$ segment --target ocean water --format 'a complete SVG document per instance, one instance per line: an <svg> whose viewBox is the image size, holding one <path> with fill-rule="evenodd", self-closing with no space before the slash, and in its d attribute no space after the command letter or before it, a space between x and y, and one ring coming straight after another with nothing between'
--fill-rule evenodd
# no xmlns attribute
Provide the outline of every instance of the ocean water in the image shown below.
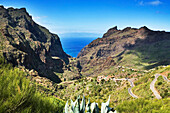
<svg viewBox="0 0 170 113"><path fill-rule="evenodd" d="M81 38L77 37L73 38L64 37L60 37L60 41L61 39L62 46L65 52L73 57L77 57L78 53L80 52L82 48L89 44L91 42L97 38L85 37L79 37Z"/></svg>

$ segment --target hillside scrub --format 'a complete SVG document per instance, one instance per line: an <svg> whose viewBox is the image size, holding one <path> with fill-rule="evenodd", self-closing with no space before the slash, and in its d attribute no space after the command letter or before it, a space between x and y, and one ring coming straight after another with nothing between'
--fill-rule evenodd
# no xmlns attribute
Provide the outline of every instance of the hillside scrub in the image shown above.
<svg viewBox="0 0 170 113"><path fill-rule="evenodd" d="M170 89L170 86L169 88L170 84L170 83L164 80L162 76L159 76L158 79L155 84L155 88L157 89L160 94L162 98L166 98L170 97L170 91L169 93Z"/></svg>
<svg viewBox="0 0 170 113"><path fill-rule="evenodd" d="M30 82L26 77L27 76L25 72L22 71L17 68L13 68L10 64L7 64L3 57L0 57L0 111L1 113L10 112L22 112L33 113L31 112L40 113L53 113L55 112L62 113L62 110L64 106L64 102L63 101L51 96L48 97L44 95L39 93L36 89L36 85L35 84Z"/></svg>
<svg viewBox="0 0 170 113"><path fill-rule="evenodd" d="M123 113L169 113L170 108L169 107L169 103L170 99L166 98L168 99L156 100L158 99L152 100L148 100L141 98L139 99L137 99L128 101L124 101L124 102L119 104L116 108L117 111Z"/></svg>
<svg viewBox="0 0 170 113"><path fill-rule="evenodd" d="M142 77L141 77L136 81L134 82L135 86L136 87L132 88L133 92L140 97L149 99L150 98L155 98L155 97L150 89L150 83L154 80L155 76L155 74L159 74L167 72L170 70L170 65L166 66L160 66L156 68L154 68L149 72L151 73L146 74ZM156 82L155 87L158 91L162 97L163 98L165 98L169 96L169 91L168 93L169 87L169 83L167 81L163 80L162 76L160 76ZM168 76L168 73L167 74Z"/></svg>

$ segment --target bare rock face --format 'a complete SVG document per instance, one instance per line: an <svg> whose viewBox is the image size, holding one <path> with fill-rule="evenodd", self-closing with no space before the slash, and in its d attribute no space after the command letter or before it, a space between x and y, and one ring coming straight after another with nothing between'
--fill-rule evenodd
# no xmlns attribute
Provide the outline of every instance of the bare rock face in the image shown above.
<svg viewBox="0 0 170 113"><path fill-rule="evenodd" d="M110 29L104 34L102 38L99 38L93 41L82 49L80 53L78 55L78 59L80 62L81 67L82 65L82 74L90 76L96 76L109 69L112 67L119 66L119 65L140 69L149 69L159 65L165 65L170 64L170 59L169 61L170 55L170 45L169 47L170 41L170 34L169 32L161 31L153 31L149 29L145 26L138 29L134 28L128 27L122 30L117 30L117 26Z"/></svg>
<svg viewBox="0 0 170 113"><path fill-rule="evenodd" d="M2 6L0 6L0 53L5 57L7 61L12 63L15 66L23 66L28 69L33 69L37 71L40 76L43 76L48 78L55 82L60 82L61 80L53 73L62 73L63 71L63 65L68 64L69 60L68 61L69 56L63 51L61 43L59 37L55 34L51 33L45 28L35 23L32 19L32 18L27 12L25 8L18 9L10 8L6 9Z"/></svg>

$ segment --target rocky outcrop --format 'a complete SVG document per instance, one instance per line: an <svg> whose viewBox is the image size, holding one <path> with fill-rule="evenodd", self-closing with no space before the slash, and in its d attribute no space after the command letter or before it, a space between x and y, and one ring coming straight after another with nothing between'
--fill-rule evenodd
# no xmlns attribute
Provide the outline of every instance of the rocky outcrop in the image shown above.
<svg viewBox="0 0 170 113"><path fill-rule="evenodd" d="M112 67L120 65L125 66L127 66L140 69L144 68L148 69L159 65L165 65L170 64L170 59L169 61L170 55L170 47L168 43L170 43L170 34L169 32L161 31L153 31L149 29L145 26L138 29L134 28L128 27L122 30L118 30L117 26L110 29L104 34L102 38L99 38L93 41L82 49L80 53L78 55L78 60L79 60L82 67L82 73L89 76L91 75L96 76L104 71L108 70Z"/></svg>
<svg viewBox="0 0 170 113"><path fill-rule="evenodd" d="M33 69L37 71L40 76L43 76L48 78L55 82L61 82L60 78L54 73L63 73L63 65L65 65L69 63L69 55L68 55L63 51L61 43L59 37L55 34L49 32L46 28L39 25L35 23L32 19L32 18L27 12L25 8L18 9L10 8L7 9L2 6L0 6L0 53L5 57L8 62L10 62L15 66L23 66L28 69Z"/></svg>

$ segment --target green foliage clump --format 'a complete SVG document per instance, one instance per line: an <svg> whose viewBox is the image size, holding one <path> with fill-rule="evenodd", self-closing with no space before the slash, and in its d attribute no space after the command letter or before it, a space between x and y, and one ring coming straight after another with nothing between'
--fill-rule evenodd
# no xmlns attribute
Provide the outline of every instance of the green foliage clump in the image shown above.
<svg viewBox="0 0 170 113"><path fill-rule="evenodd" d="M44 96L46 95L41 94L37 91L36 90L36 86L32 83L26 78L26 73L22 71L17 68L13 68L9 63L8 65L3 57L0 57L0 111L1 113L10 112L24 112L33 113L31 112L40 113L52 113L56 112L58 113L62 113L64 107L64 103L63 101L51 96L50 97Z"/></svg>
<svg viewBox="0 0 170 113"><path fill-rule="evenodd" d="M162 98L166 98L170 97L170 91L169 93L170 89L170 83L164 80L162 76L159 76L157 82L156 80L155 86L158 91L160 94Z"/></svg>
<svg viewBox="0 0 170 113"><path fill-rule="evenodd" d="M125 101L117 106L116 109L118 112L125 113L154 113L152 112L157 113L169 113L170 108L169 107L169 103L170 99L166 98L168 99L156 100L157 99L153 100L148 100L141 98L137 99L128 101Z"/></svg>

